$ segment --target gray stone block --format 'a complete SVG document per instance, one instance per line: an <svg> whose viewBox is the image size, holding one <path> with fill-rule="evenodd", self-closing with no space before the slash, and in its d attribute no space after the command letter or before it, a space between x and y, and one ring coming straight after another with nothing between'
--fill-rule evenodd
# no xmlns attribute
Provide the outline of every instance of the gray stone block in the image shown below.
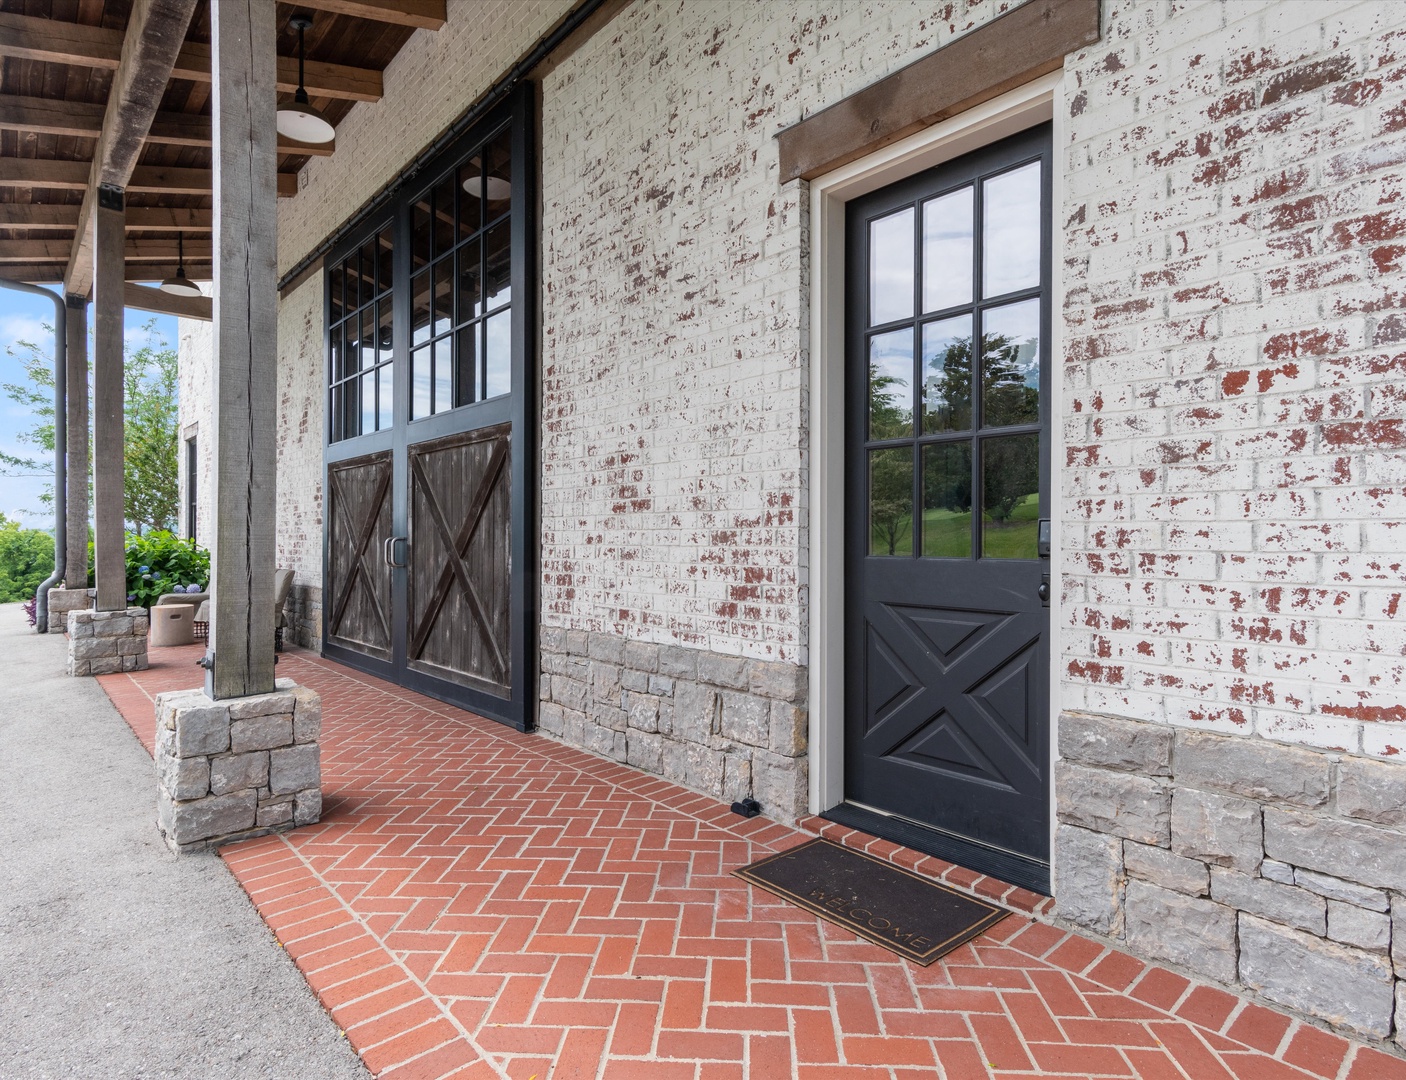
<svg viewBox="0 0 1406 1080"><path fill-rule="evenodd" d="M1285 884L1295 884L1294 867L1271 859L1263 859L1260 866L1260 875L1268 879Z"/></svg>
<svg viewBox="0 0 1406 1080"><path fill-rule="evenodd" d="M1325 754L1259 739L1180 729L1177 733L1174 757L1174 771L1179 787L1208 788L1263 802L1281 801L1311 808L1325 806L1329 797L1331 761Z"/></svg>
<svg viewBox="0 0 1406 1080"><path fill-rule="evenodd" d="M537 722L538 728L542 733L559 737L564 733L564 715L561 706L554 703L544 702L539 706Z"/></svg>
<svg viewBox="0 0 1406 1080"><path fill-rule="evenodd" d="M1326 933L1326 901L1320 896L1295 887L1217 867L1211 871L1211 896L1216 902L1322 936Z"/></svg>
<svg viewBox="0 0 1406 1080"><path fill-rule="evenodd" d="M650 694L665 698L672 697L675 689L675 681L671 678L659 675L651 675L648 680L647 689Z"/></svg>
<svg viewBox="0 0 1406 1080"><path fill-rule="evenodd" d="M586 653L592 660L602 661L609 665L618 666L624 661L626 640L618 635L597 632L589 634Z"/></svg>
<svg viewBox="0 0 1406 1080"><path fill-rule="evenodd" d="M614 732L623 732L627 727L627 716L624 710L617 705L595 701L587 703L586 716L590 724L603 729Z"/></svg>
<svg viewBox="0 0 1406 1080"><path fill-rule="evenodd" d="M1121 936L1123 929L1123 845L1120 840L1085 829L1062 825L1057 828L1054 861L1054 891L1057 915L1073 924L1115 937Z"/></svg>
<svg viewBox="0 0 1406 1080"><path fill-rule="evenodd" d="M88 660L114 656L118 655L118 640L103 638L85 638L81 639L71 639L69 643L69 655L76 660Z"/></svg>
<svg viewBox="0 0 1406 1080"><path fill-rule="evenodd" d="M593 699L599 702L619 706L621 698L621 671L618 666L606 662L591 661L591 689Z"/></svg>
<svg viewBox="0 0 1406 1080"><path fill-rule="evenodd" d="M642 693L647 692L650 678L648 673L627 668L622 671L621 678L621 687L626 691L632 691Z"/></svg>
<svg viewBox="0 0 1406 1080"><path fill-rule="evenodd" d="M173 704L174 714L176 757L186 757L221 753L229 748L230 727L227 710L200 693L199 699L203 704Z"/></svg>
<svg viewBox="0 0 1406 1080"><path fill-rule="evenodd" d="M1338 901L1327 901L1328 912L1327 927L1327 936L1333 940L1370 951L1385 953L1390 949L1392 938L1392 922L1388 913L1371 911Z"/></svg>
<svg viewBox="0 0 1406 1080"><path fill-rule="evenodd" d="M655 774L662 774L663 768L664 737L659 734L632 730L627 733L626 744L625 763L633 767Z"/></svg>
<svg viewBox="0 0 1406 1080"><path fill-rule="evenodd" d="M67 632L70 639L90 638L95 636L92 620L83 617L87 612L74 611L69 613L67 621Z"/></svg>
<svg viewBox="0 0 1406 1080"><path fill-rule="evenodd" d="M768 745L770 729L770 703L765 699L746 694L722 692L721 699L720 733L724 738L754 747L764 747Z"/></svg>
<svg viewBox="0 0 1406 1080"><path fill-rule="evenodd" d="M255 792L247 791L176 803L167 811L169 826L166 830L168 841L180 845L219 838L254 827L257 801Z"/></svg>
<svg viewBox="0 0 1406 1080"><path fill-rule="evenodd" d="M580 712L584 712L589 696L589 689L585 683L565 676L552 676L552 698L564 707Z"/></svg>
<svg viewBox="0 0 1406 1080"><path fill-rule="evenodd" d="M653 733L659 731L659 703L657 698L647 694L627 691L625 705L628 727L643 732Z"/></svg>
<svg viewBox="0 0 1406 1080"><path fill-rule="evenodd" d="M623 730L616 730L590 721L584 729L584 738L581 744L584 749L614 761L624 761L626 746L626 737ZM623 712L621 725L623 729Z"/></svg>
<svg viewBox="0 0 1406 1080"><path fill-rule="evenodd" d="M717 713L718 693L710 688L691 683L679 683L675 691L672 732L681 741L703 745L720 729Z"/></svg>
<svg viewBox="0 0 1406 1080"><path fill-rule="evenodd" d="M73 676L89 676L92 674L90 661L69 659L66 663L66 674Z"/></svg>
<svg viewBox="0 0 1406 1080"><path fill-rule="evenodd" d="M723 766L720 797L725 802L732 802L753 796L753 762L751 757L745 753L724 753L722 761Z"/></svg>
<svg viewBox="0 0 1406 1080"><path fill-rule="evenodd" d="M803 758L791 758L759 750L753 754L751 765L752 794L762 806L762 813L772 819L788 825L807 814L809 789L807 760Z"/></svg>
<svg viewBox="0 0 1406 1080"><path fill-rule="evenodd" d="M800 704L805 702L808 688L808 669L795 664L768 661L752 660L749 669L749 689L752 694L787 703Z"/></svg>
<svg viewBox="0 0 1406 1080"><path fill-rule="evenodd" d="M652 643L637 641L626 641L624 649L623 662L625 666L640 672L651 673L658 671L660 646Z"/></svg>
<svg viewBox="0 0 1406 1080"><path fill-rule="evenodd" d="M1249 915L1240 916L1240 955L1239 972L1241 981L1273 1001L1367 1037L1384 1038L1390 1034L1395 1001L1392 969L1383 957L1295 930Z"/></svg>
<svg viewBox="0 0 1406 1080"><path fill-rule="evenodd" d="M123 669L121 656L109 656L94 658L88 661L90 673L94 675L120 673Z"/></svg>
<svg viewBox="0 0 1406 1080"><path fill-rule="evenodd" d="M1187 895L1203 897L1209 895L1210 881L1208 866L1197 860L1183 857L1161 848L1126 840L1123 851L1125 869L1129 875Z"/></svg>
<svg viewBox="0 0 1406 1080"><path fill-rule="evenodd" d="M223 755L209 759L210 790L212 794L219 795L240 790L261 788L268 784L269 770L269 755L267 751L252 752Z"/></svg>
<svg viewBox="0 0 1406 1080"><path fill-rule="evenodd" d="M273 715L292 715L297 701L291 691L274 691L273 693L253 695L229 699L228 704L231 720L242 720Z"/></svg>
<svg viewBox="0 0 1406 1080"><path fill-rule="evenodd" d="M566 633L564 629L552 627L539 627L539 639L541 650L545 653L562 651L565 647Z"/></svg>
<svg viewBox="0 0 1406 1080"><path fill-rule="evenodd" d="M1170 795L1166 782L1128 773L1088 768L1058 761L1055 767L1055 787L1059 820L1064 823L1157 846L1168 846L1170 838Z"/></svg>
<svg viewBox="0 0 1406 1080"><path fill-rule="evenodd" d="M1406 891L1406 837L1372 824L1272 808L1265 808L1265 851L1272 857L1299 867L1339 877L1373 888Z"/></svg>
<svg viewBox="0 0 1406 1080"><path fill-rule="evenodd" d="M590 636L583 630L568 630L566 637L566 651L570 654L577 657L585 657L588 653L590 642Z"/></svg>
<svg viewBox="0 0 1406 1080"><path fill-rule="evenodd" d="M1194 898L1137 880L1129 880L1125 894L1125 937L1131 952L1181 965L1197 973L1222 982L1232 982L1236 974L1236 916L1233 910L1212 901Z"/></svg>
<svg viewBox="0 0 1406 1080"><path fill-rule="evenodd" d="M317 822L320 818L322 810L322 794L320 789L310 789L296 794L293 804L294 808L294 825L301 826Z"/></svg>
<svg viewBox="0 0 1406 1080"><path fill-rule="evenodd" d="M770 725L769 746L772 751L785 757L796 757L806 753L808 746L808 714L806 709L783 701L773 701L770 710Z"/></svg>
<svg viewBox="0 0 1406 1080"><path fill-rule="evenodd" d="M1406 980L1399 980L1396 985L1395 1028L1395 1043L1406 1050Z"/></svg>
<svg viewBox="0 0 1406 1080"><path fill-rule="evenodd" d="M257 809L256 818L256 826L262 828L270 828L293 823L294 806L292 802L283 802L265 805Z"/></svg>
<svg viewBox="0 0 1406 1080"><path fill-rule="evenodd" d="M1058 746L1061 759L1080 764L1156 776L1170 776L1174 733L1173 729L1159 725L1114 717L1075 713L1062 713L1059 718Z"/></svg>
<svg viewBox="0 0 1406 1080"><path fill-rule="evenodd" d="M295 743L307 743L317 741L320 737L322 721L321 697L314 691L306 687L291 687L295 701L293 731Z"/></svg>
<svg viewBox="0 0 1406 1080"><path fill-rule="evenodd" d="M304 745L269 751L268 786L272 794L289 794L303 790L320 787L320 748L316 745Z"/></svg>
<svg viewBox="0 0 1406 1080"><path fill-rule="evenodd" d="M697 663L698 651L676 646L662 646L660 652L658 669L660 674L673 678L692 680L697 677Z"/></svg>
<svg viewBox="0 0 1406 1080"><path fill-rule="evenodd" d="M1339 765L1337 796L1337 810L1345 816L1393 826L1406 825L1406 763L1349 757L1342 760Z"/></svg>
<svg viewBox="0 0 1406 1080"><path fill-rule="evenodd" d="M1380 912L1388 912L1390 905L1389 895L1385 892L1345 881L1340 878L1300 868L1293 871L1293 883L1325 897Z"/></svg>
<svg viewBox="0 0 1406 1080"><path fill-rule="evenodd" d="M1178 854L1249 874L1257 871L1263 856L1261 809L1258 803L1242 798L1180 787L1173 795L1171 817L1171 848Z"/></svg>
<svg viewBox="0 0 1406 1080"><path fill-rule="evenodd" d="M709 652L698 652L696 660L698 681L709 685L744 691L748 686L748 661L740 657L725 656Z"/></svg>
<svg viewBox="0 0 1406 1080"><path fill-rule="evenodd" d="M291 709L287 714L259 715L247 719L232 721L229 728L231 750L237 753L288 746L293 742Z"/></svg>
<svg viewBox="0 0 1406 1080"><path fill-rule="evenodd" d="M189 800L201 798L210 792L210 760L205 757L179 758L170 756L159 742L155 759L159 787L174 800Z"/></svg>
<svg viewBox="0 0 1406 1080"><path fill-rule="evenodd" d="M116 639L117 653L124 657L145 657L147 653L147 641L145 637L129 637Z"/></svg>
<svg viewBox="0 0 1406 1080"><path fill-rule="evenodd" d="M112 638L129 636L134 632L135 620L131 616L123 614L95 620L93 624L94 636ZM100 615L107 613L94 613Z"/></svg>

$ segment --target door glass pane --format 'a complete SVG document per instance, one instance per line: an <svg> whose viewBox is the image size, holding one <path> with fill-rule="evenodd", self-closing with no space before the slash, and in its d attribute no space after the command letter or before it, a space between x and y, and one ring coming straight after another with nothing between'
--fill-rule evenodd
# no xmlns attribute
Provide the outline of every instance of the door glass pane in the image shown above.
<svg viewBox="0 0 1406 1080"><path fill-rule="evenodd" d="M381 364L389 363L393 357L393 322L392 318L393 306L391 298L387 296L380 300L377 305L378 318L376 343L377 347L377 362Z"/></svg>
<svg viewBox="0 0 1406 1080"><path fill-rule="evenodd" d="M512 349L511 310L504 310L486 320L486 353L484 398L491 398L511 391L511 369Z"/></svg>
<svg viewBox="0 0 1406 1080"><path fill-rule="evenodd" d="M393 284L393 226L388 225L378 236L378 255L377 284L378 292L384 293L390 290Z"/></svg>
<svg viewBox="0 0 1406 1080"><path fill-rule="evenodd" d="M374 370L362 375L360 379L360 394L361 410L360 429L363 434L372 432L376 430L377 399L376 384L376 374Z"/></svg>
<svg viewBox="0 0 1406 1080"><path fill-rule="evenodd" d="M456 184L455 174L451 175L441 180L434 190L434 256L439 256L452 248L455 238L455 214L454 195Z"/></svg>
<svg viewBox="0 0 1406 1080"><path fill-rule="evenodd" d="M344 334L344 347L343 358L344 368L338 375L344 378L352 375L360 369L359 317L354 315L343 324Z"/></svg>
<svg viewBox="0 0 1406 1080"><path fill-rule="evenodd" d="M344 437L342 429L341 416L342 399L343 389L341 385L336 385L331 388L330 399L329 422L331 429L330 442L340 441Z"/></svg>
<svg viewBox="0 0 1406 1080"><path fill-rule="evenodd" d="M394 403L393 382L393 367L386 366L378 369L378 415L377 426L378 430L385 430L391 427L393 423L393 407Z"/></svg>
<svg viewBox="0 0 1406 1080"><path fill-rule="evenodd" d="M870 341L869 372L869 439L874 440L906 437L913 435L913 330L906 329L873 336Z"/></svg>
<svg viewBox="0 0 1406 1080"><path fill-rule="evenodd" d="M431 274L430 270L423 270L412 279L411 294L411 345L420 345L430 338L430 315Z"/></svg>
<svg viewBox="0 0 1406 1080"><path fill-rule="evenodd" d="M376 281L377 265L379 260L377 239L373 238L364 243L360 250L360 274L361 280L359 302L364 305L370 302L376 295Z"/></svg>
<svg viewBox="0 0 1406 1080"><path fill-rule="evenodd" d="M344 274L343 265L339 263L330 270L328 285L330 306L329 307L329 323L334 324L342 319L343 311L342 293Z"/></svg>
<svg viewBox="0 0 1406 1080"><path fill-rule="evenodd" d="M481 331L481 324L475 323L459 329L457 334L456 375L456 406L472 403L476 398L479 371L478 360L478 341Z"/></svg>
<svg viewBox="0 0 1406 1080"><path fill-rule="evenodd" d="M990 427L1038 423L1040 374L1039 323L1040 303L1037 298L988 310L983 315L982 359L983 426Z"/></svg>
<svg viewBox="0 0 1406 1080"><path fill-rule="evenodd" d="M923 491L922 555L935 557L969 557L971 553L971 528L972 478L970 441L927 445L922 449Z"/></svg>
<svg viewBox="0 0 1406 1080"><path fill-rule="evenodd" d="M967 186L925 203L923 207L923 311L935 311L971 302L974 240L973 187Z"/></svg>
<svg viewBox="0 0 1406 1080"><path fill-rule="evenodd" d="M412 207L412 269L418 269L428 263L431 258L432 219L430 202L431 196L428 192Z"/></svg>
<svg viewBox="0 0 1406 1080"><path fill-rule="evenodd" d="M913 449L908 447L869 451L869 499L870 555L882 556L907 555L912 554L913 474Z"/></svg>
<svg viewBox="0 0 1406 1080"><path fill-rule="evenodd" d="M458 168L457 178L460 194L459 223L459 237L461 241L474 233L481 227L482 217L482 157L480 153Z"/></svg>
<svg viewBox="0 0 1406 1080"><path fill-rule="evenodd" d="M453 308L455 291L454 272L454 259L449 257L437 261L433 268L433 301L434 305L433 326L433 334L437 336L446 332L453 326Z"/></svg>
<svg viewBox="0 0 1406 1080"><path fill-rule="evenodd" d="M1041 241L1040 216L1041 209L1040 165L1038 161L983 181L983 296L988 298L1019 290L1040 285Z"/></svg>
<svg viewBox="0 0 1406 1080"><path fill-rule="evenodd" d="M452 338L447 337L437 341L433 347L435 355L434 378L434 396L433 409L436 413L446 411L452 408L452 387L453 383Z"/></svg>
<svg viewBox="0 0 1406 1080"><path fill-rule="evenodd" d="M989 558L1036 558L1039 509L1039 435L1033 433L982 440L982 556Z"/></svg>
<svg viewBox="0 0 1406 1080"><path fill-rule="evenodd" d="M359 342L360 350L360 358L359 367L364 370L375 366L377 354L377 341L376 310L374 305L368 305L360 314L361 337Z"/></svg>
<svg viewBox="0 0 1406 1080"><path fill-rule="evenodd" d="M457 319L460 324L481 315L480 267L479 260L480 243L476 240L459 249L457 256L458 264L458 304Z"/></svg>
<svg viewBox="0 0 1406 1080"><path fill-rule="evenodd" d="M419 419L431 414L432 359L432 347L427 345L412 352L411 374L412 386L412 402L411 419Z"/></svg>
<svg viewBox="0 0 1406 1080"><path fill-rule="evenodd" d="M512 181L511 152L511 130L504 130L485 147L484 156L485 172L483 197L484 220L489 221L509 211L511 207Z"/></svg>
<svg viewBox="0 0 1406 1080"><path fill-rule="evenodd" d="M329 334L329 341L330 351L328 377L329 382L334 382L342 378L344 373L343 348L343 327L339 325L333 327Z"/></svg>
<svg viewBox="0 0 1406 1080"><path fill-rule="evenodd" d="M869 263L870 271L870 325L877 325L913 316L914 258L914 209L909 207L901 211L870 223Z"/></svg>
<svg viewBox="0 0 1406 1080"><path fill-rule="evenodd" d="M971 364L972 318L968 313L957 317L926 324L922 329L922 359L923 431L927 434L968 430L972 427Z"/></svg>
<svg viewBox="0 0 1406 1080"><path fill-rule="evenodd" d="M360 422L360 407L358 390L360 385L359 379L353 378L342 384L342 430L344 439L361 435Z"/></svg>
<svg viewBox="0 0 1406 1080"><path fill-rule="evenodd" d="M488 231L486 242L486 286L487 298L484 305L485 310L492 310L511 301L511 249L510 222L503 222Z"/></svg>

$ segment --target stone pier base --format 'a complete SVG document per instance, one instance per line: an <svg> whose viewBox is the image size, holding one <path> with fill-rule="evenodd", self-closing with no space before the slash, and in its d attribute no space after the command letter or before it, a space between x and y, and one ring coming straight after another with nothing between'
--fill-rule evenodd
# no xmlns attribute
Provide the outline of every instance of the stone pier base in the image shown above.
<svg viewBox="0 0 1406 1080"><path fill-rule="evenodd" d="M73 611L91 609L96 590L81 588L52 588L47 595L47 608L51 633L66 631L68 614Z"/></svg>
<svg viewBox="0 0 1406 1080"><path fill-rule="evenodd" d="M158 694L155 762L158 781L158 826L168 846L177 853L212 849L226 843L315 823L321 815L320 754L321 705L318 693L280 678L273 693L217 701L196 690Z"/></svg>
<svg viewBox="0 0 1406 1080"><path fill-rule="evenodd" d="M68 648L67 673L77 677L147 669L147 645L149 617L146 608L130 607L122 611L73 610L68 613Z"/></svg>

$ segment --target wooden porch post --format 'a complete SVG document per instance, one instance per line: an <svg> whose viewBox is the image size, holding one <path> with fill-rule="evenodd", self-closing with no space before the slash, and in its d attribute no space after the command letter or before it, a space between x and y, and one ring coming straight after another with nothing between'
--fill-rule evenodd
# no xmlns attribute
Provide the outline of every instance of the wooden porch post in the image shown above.
<svg viewBox="0 0 1406 1080"><path fill-rule="evenodd" d="M123 190L100 185L93 216L95 339L93 430L95 475L95 570L98 611L115 611L127 608L124 545L124 352L125 215Z"/></svg>
<svg viewBox="0 0 1406 1080"><path fill-rule="evenodd" d="M87 587L89 498L88 479L89 438L87 298L70 295L66 297L67 312L66 333L66 399L67 515L67 550L65 566L65 586L71 589L83 589Z"/></svg>
<svg viewBox="0 0 1406 1080"><path fill-rule="evenodd" d="M215 700L274 691L273 579L275 570L275 542L276 276L275 211L277 194L275 146L276 62L274 5L262 0L223 0L211 5L214 190L214 533L212 549L214 572L206 693Z"/></svg>

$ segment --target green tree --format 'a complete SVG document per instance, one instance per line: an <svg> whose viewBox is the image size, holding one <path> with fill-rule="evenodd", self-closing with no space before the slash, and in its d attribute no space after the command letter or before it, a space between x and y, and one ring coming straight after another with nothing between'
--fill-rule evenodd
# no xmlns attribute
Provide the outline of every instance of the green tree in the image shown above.
<svg viewBox="0 0 1406 1080"><path fill-rule="evenodd" d="M178 353L156 334L154 320L145 325L146 341L128 352L125 361L125 397L124 512L127 523L138 534L175 527L179 503L177 472L179 443L178 420ZM50 476L54 448L53 359L34 343L20 340L6 352L20 364L21 378L0 385L6 395L35 416L34 426L16 435L19 442L36 450L33 457L0 453L0 476ZM39 497L46 508L53 507L53 484L46 484ZM91 461L85 474L91 490Z"/></svg>
<svg viewBox="0 0 1406 1080"><path fill-rule="evenodd" d="M38 586L54 569L54 537L43 530L22 528L21 524L0 514L0 603L32 599Z"/></svg>
<svg viewBox="0 0 1406 1080"><path fill-rule="evenodd" d="M887 549L886 554L895 556L901 538L908 537L911 545L912 519L912 449L906 448L873 451L869 453L870 523L874 546ZM889 438L910 435L912 431L912 413L899 399L908 389L906 380L881 373L876 363L871 362L869 372L870 398L870 432L872 438Z"/></svg>

